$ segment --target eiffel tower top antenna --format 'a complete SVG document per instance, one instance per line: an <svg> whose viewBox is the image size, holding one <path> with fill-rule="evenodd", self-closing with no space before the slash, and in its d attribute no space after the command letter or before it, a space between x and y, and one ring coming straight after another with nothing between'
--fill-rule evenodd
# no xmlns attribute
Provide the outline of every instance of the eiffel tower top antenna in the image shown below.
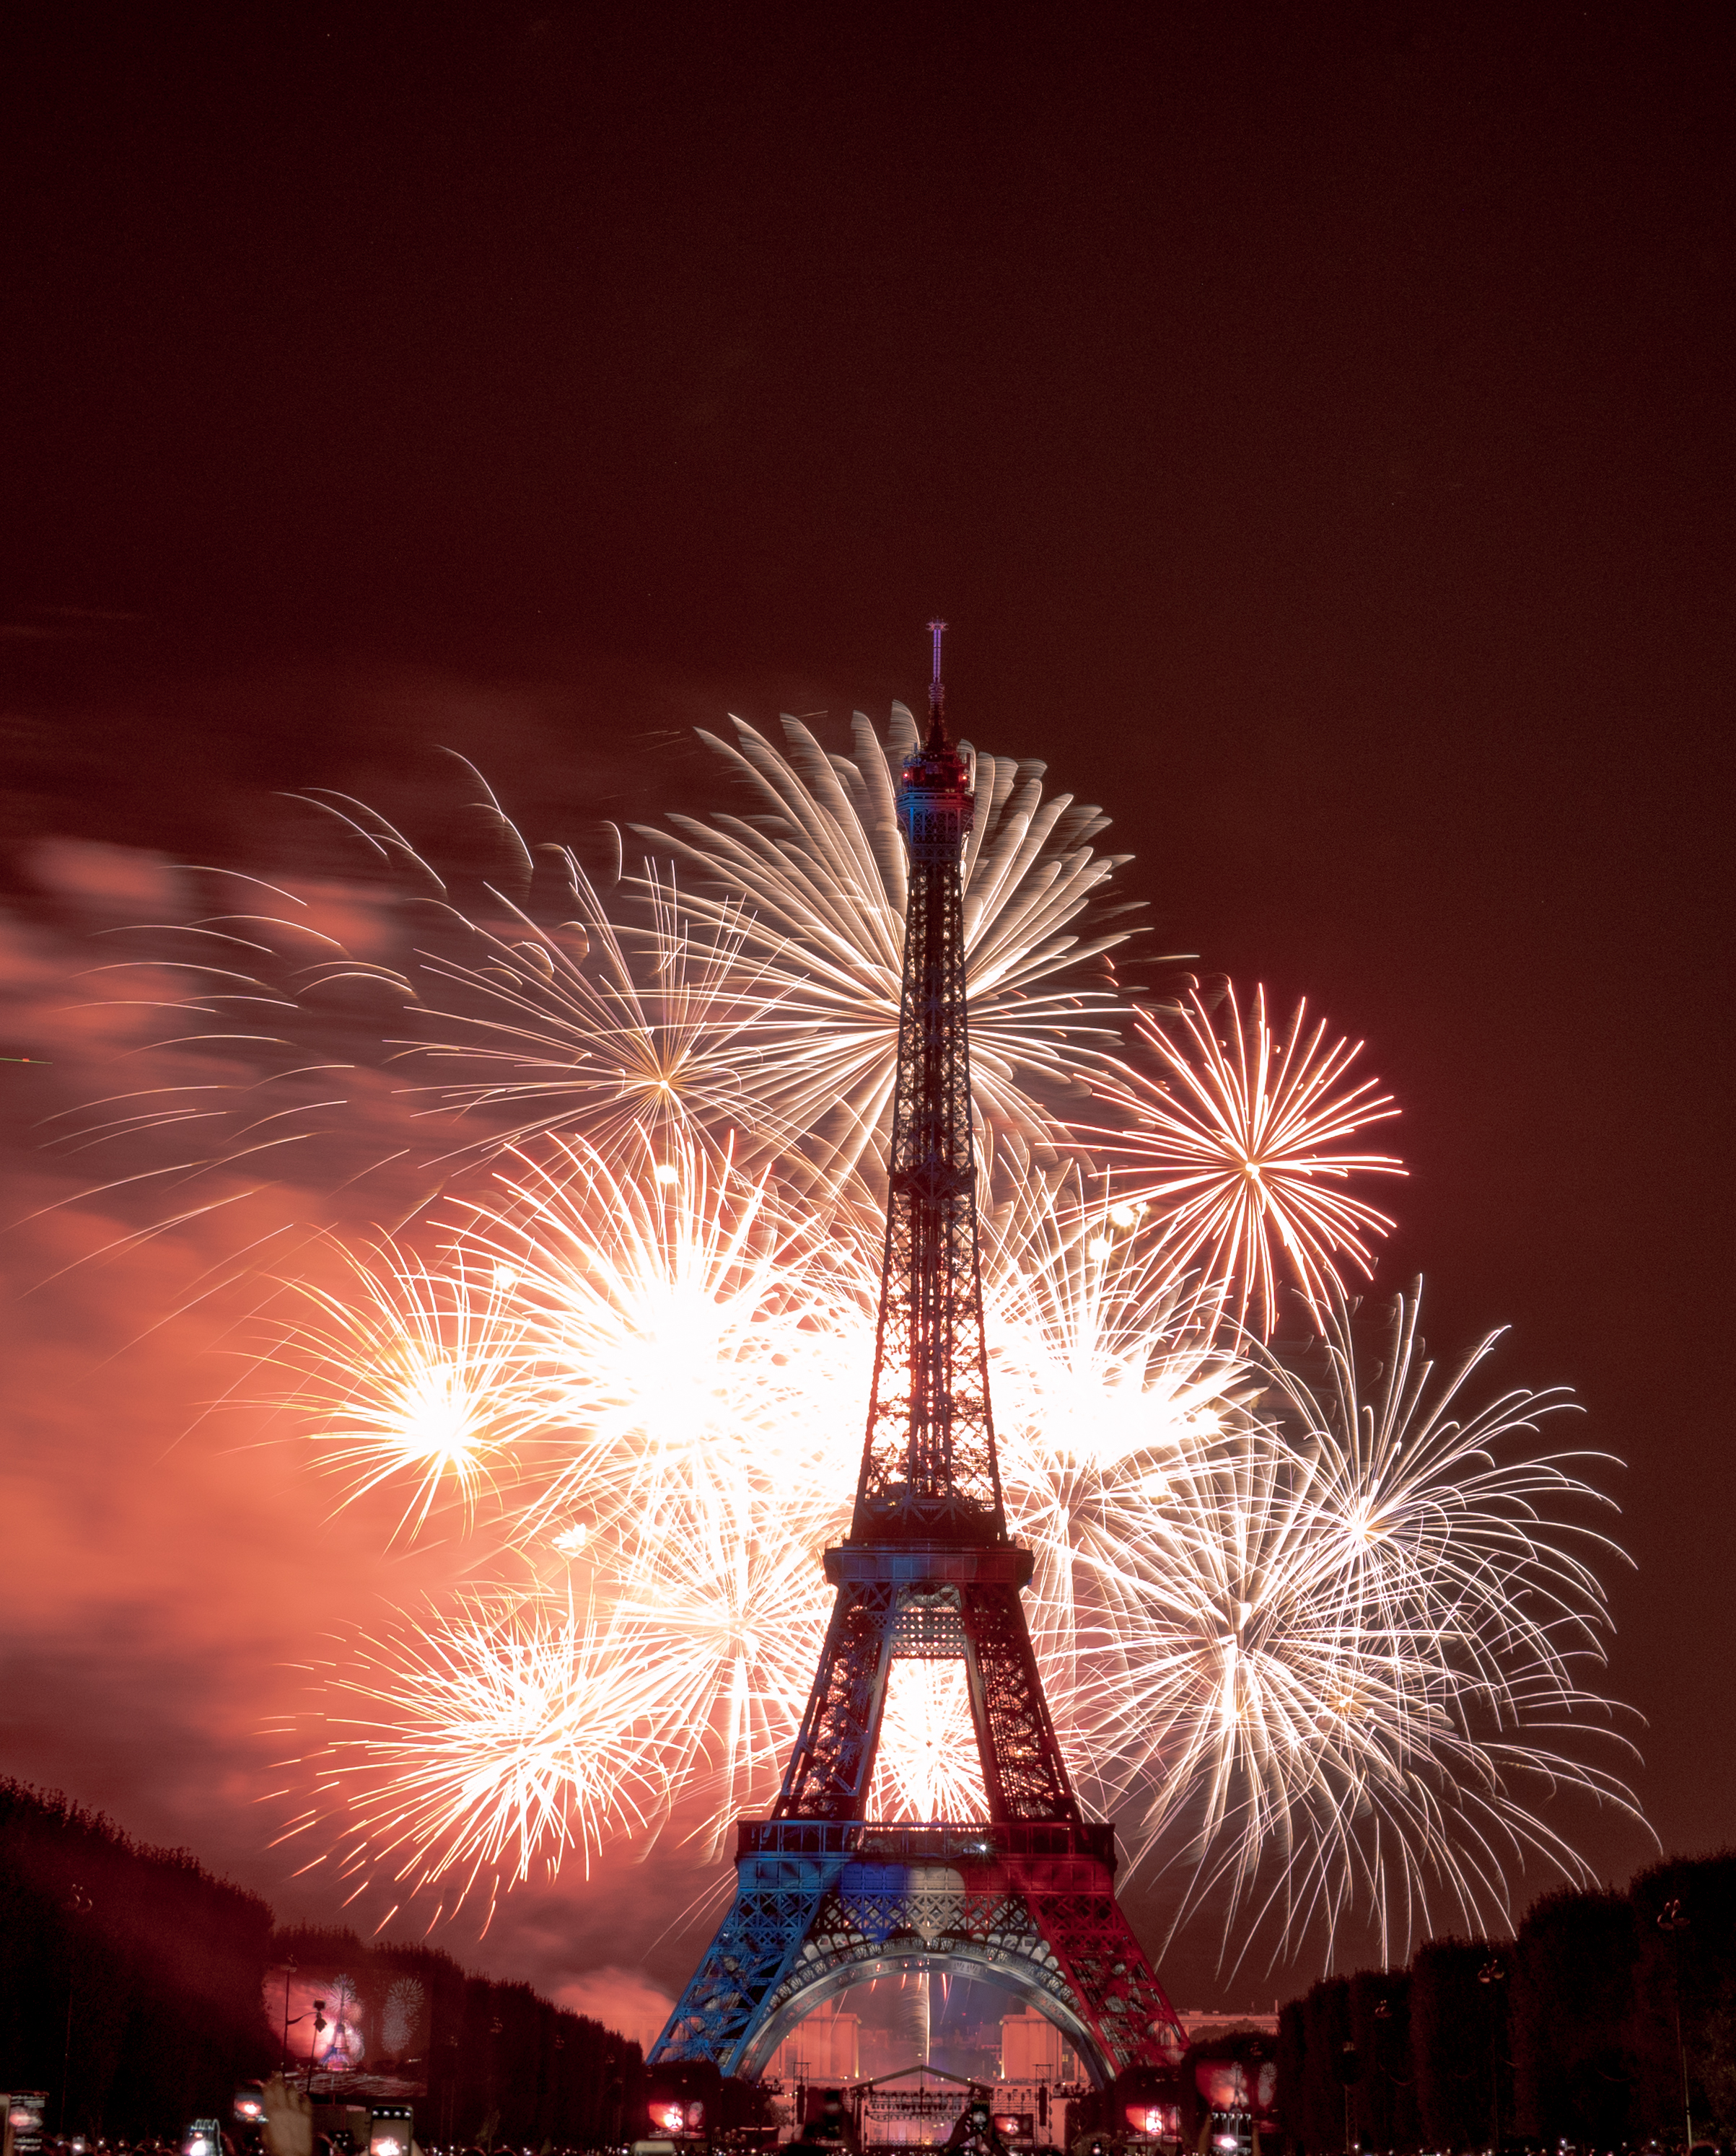
<svg viewBox="0 0 1736 2156"><path fill-rule="evenodd" d="M927 743L934 747L944 744L944 690L942 680L942 639L949 624L937 619L930 620L927 625L932 637L932 670L928 695L929 729Z"/></svg>

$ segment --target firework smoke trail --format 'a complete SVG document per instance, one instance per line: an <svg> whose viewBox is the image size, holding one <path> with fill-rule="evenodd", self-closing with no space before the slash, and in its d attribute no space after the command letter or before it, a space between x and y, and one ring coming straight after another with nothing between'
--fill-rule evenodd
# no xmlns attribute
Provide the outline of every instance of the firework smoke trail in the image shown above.
<svg viewBox="0 0 1736 2156"><path fill-rule="evenodd" d="M1121 1194L1161 1214L1170 1270L1178 1276L1200 1262L1230 1316L1268 1335L1277 1319L1280 1264L1320 1320L1345 1286L1334 1260L1343 1254L1367 1278L1374 1265L1367 1238L1390 1231L1392 1220L1342 1188L1351 1175L1404 1173L1396 1157L1343 1149L1343 1141L1399 1111L1374 1079L1345 1082L1362 1044L1325 1043L1324 1020L1304 1037L1306 1004L1298 1004L1281 1042L1267 1023L1263 986L1245 1026L1231 987L1219 1024L1195 991L1179 1014L1179 1040L1148 1011L1138 1014L1138 1035L1158 1063L1155 1078L1128 1064L1091 1090L1127 1116L1131 1129L1081 1129L1122 1166Z"/></svg>
<svg viewBox="0 0 1736 2156"><path fill-rule="evenodd" d="M1416 1295L1400 1299L1372 1344L1373 1388L1361 1390L1357 1326L1340 1301L1322 1348L1317 1385L1270 1351L1255 1351L1271 1383L1262 1418L1245 1414L1173 1462L1164 1487L1134 1492L1118 1518L1107 1642L1119 1663L1125 1789L1144 1794L1141 1859L1181 1870L1185 1886L1176 1924L1211 1895L1222 1896L1225 1939L1246 1902L1245 1938L1271 1918L1278 1950L1313 1927L1326 1938L1358 1907L1375 1921L1384 1959L1402 1958L1417 1928L1507 1919L1507 1870L1537 1856L1574 1881L1588 1875L1568 1842L1527 1806L1529 1797L1569 1789L1639 1818L1633 1795L1615 1775L1552 1748L1565 1736L1608 1723L1609 1705L1579 1684L1575 1666L1601 1663L1609 1616L1598 1576L1572 1547L1615 1551L1571 1515L1604 1499L1578 1471L1590 1456L1533 1452L1539 1419L1570 1405L1564 1394L1510 1391L1478 1410L1461 1408L1461 1391L1499 1337L1492 1334L1445 1384L1423 1358Z"/></svg>

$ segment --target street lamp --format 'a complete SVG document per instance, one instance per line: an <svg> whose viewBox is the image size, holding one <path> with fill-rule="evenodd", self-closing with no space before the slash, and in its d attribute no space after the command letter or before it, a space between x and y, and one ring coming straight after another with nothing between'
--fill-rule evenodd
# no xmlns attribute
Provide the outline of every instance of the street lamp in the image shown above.
<svg viewBox="0 0 1736 2156"><path fill-rule="evenodd" d="M1657 1927L1670 1937L1673 1953L1674 2006L1679 2060L1682 2078L1687 2149L1692 2150L1694 2145L1690 2089L1682 2010L1681 1932L1688 1927L1689 1920L1683 1912L1679 1897L1672 1897L1665 1902L1656 1920Z"/></svg>
<svg viewBox="0 0 1736 2156"><path fill-rule="evenodd" d="M453 2055L448 2064L442 2109L444 2138L449 2146L456 2140L456 2118L458 2115L458 2084L460 2064L460 2037L455 2033L444 2037L444 2045Z"/></svg>
<svg viewBox="0 0 1736 2156"><path fill-rule="evenodd" d="M1487 1988L1490 2007L1490 2039L1492 2126L1492 2148L1498 2156L1500 2147L1499 2111L1499 2018L1498 1994L1495 1988L1506 1981L1507 1972L1499 1958L1491 1957L1478 1971L1478 1982Z"/></svg>
<svg viewBox="0 0 1736 2156"><path fill-rule="evenodd" d="M283 2029L280 2057L280 2071L287 2082L288 2058L287 2046L289 2028L291 2025L289 2014L290 1982L299 1966L291 1957L285 1965Z"/></svg>
<svg viewBox="0 0 1736 2156"><path fill-rule="evenodd" d="M69 1925L68 1938L69 1960L69 1991L63 2056L63 2072L60 2094L59 2132L64 2136L69 2092L70 2041L72 2028L76 1969L77 1942ZM74 1919L88 1913L95 1904L78 1883L72 1883L64 1908Z"/></svg>

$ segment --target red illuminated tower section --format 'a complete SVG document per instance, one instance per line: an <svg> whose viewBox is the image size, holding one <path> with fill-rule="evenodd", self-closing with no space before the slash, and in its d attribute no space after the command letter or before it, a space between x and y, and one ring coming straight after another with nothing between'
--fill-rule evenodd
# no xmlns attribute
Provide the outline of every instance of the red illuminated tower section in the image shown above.
<svg viewBox="0 0 1736 2156"><path fill-rule="evenodd" d="M853 1981L924 1963L992 1978L1022 1993L1061 2027L1099 2078L1174 2056L1182 2041L1171 2007L1115 1899L1113 1827L1083 1820L1050 1720L1021 1604L1034 1560L1007 1533L988 1383L977 1235L961 863L973 807L967 764L947 737L937 621L927 738L904 766L898 797L909 874L883 1276L866 1438L850 1536L824 1557L837 1595L813 1691L771 1820L739 1823L735 1902L653 2052L653 2061L712 2058L726 2073L757 2074L794 2020ZM891 1661L905 1658L963 1662L989 1816L963 1824L876 1822L865 1817Z"/></svg>

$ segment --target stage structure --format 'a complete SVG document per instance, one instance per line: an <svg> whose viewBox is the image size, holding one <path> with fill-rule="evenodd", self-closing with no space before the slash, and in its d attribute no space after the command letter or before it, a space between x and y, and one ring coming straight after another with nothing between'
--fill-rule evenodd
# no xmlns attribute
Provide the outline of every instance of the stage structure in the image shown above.
<svg viewBox="0 0 1736 2156"><path fill-rule="evenodd" d="M1009 1985L1059 2025L1098 2079L1178 2056L1185 2041L1168 1999L1114 1897L1114 1827L1082 1818L1046 1705L1020 1599L1034 1558L1009 1537L988 1390L975 1208L960 857L973 812L966 767L947 735L937 622L926 740L903 767L898 802L910 867L884 1264L866 1440L850 1534L823 1559L837 1594L809 1702L770 1819L737 1822L737 1893L719 1930L653 2051L650 2064L711 2059L727 2075L757 2076L796 2020L850 1984L906 1968L945 1967ZM963 1661L989 1817L970 1824L876 1823L865 1815L891 1661L900 1657Z"/></svg>

